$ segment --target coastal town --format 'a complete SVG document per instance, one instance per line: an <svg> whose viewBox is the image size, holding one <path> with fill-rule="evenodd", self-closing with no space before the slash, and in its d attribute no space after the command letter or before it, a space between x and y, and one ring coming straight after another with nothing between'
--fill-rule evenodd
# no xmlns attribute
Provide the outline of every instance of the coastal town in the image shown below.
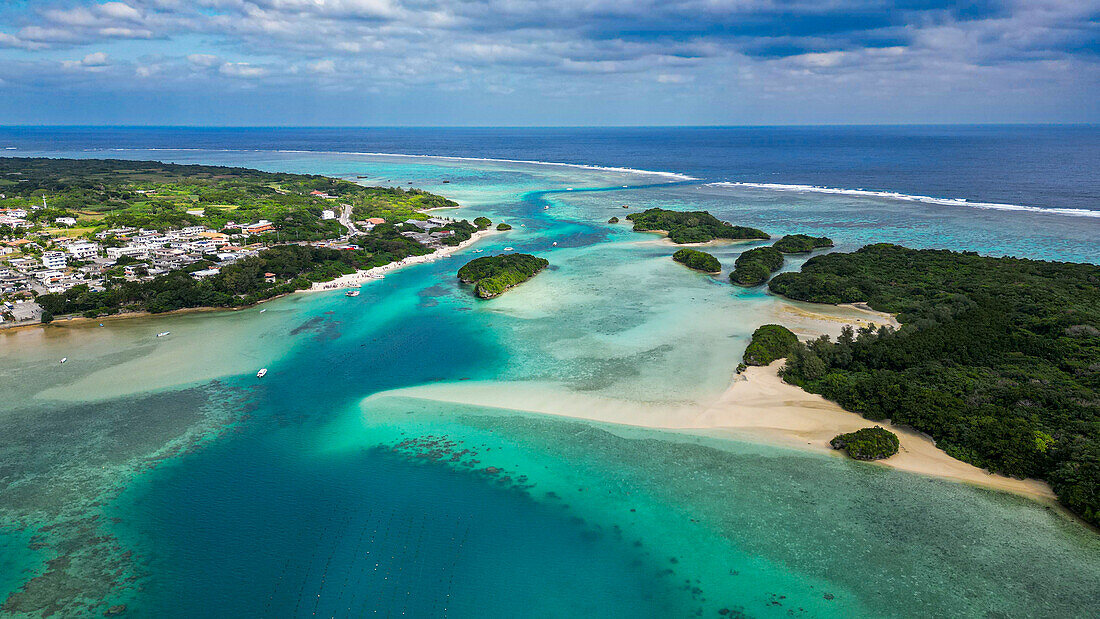
<svg viewBox="0 0 1100 619"><path fill-rule="evenodd" d="M358 250L353 241L386 223L394 224L398 234L427 248L431 253L453 244L455 219L435 216L389 221L383 217L355 218L355 207L321 190L310 190L307 198L322 205L304 213L329 232L320 240L297 240L268 218L245 222L229 220L170 227L112 226L100 225L69 215L41 217L54 210L47 196L23 206L0 208L0 328L42 322L44 310L35 300L42 295L62 293L81 286L98 293L123 282L146 282L179 270L198 281L218 275L222 269L273 247L293 245L340 250ZM191 221L204 221L205 209L190 209L185 212ZM134 191L150 198L157 192L152 190ZM265 280L275 282L276 273L263 273ZM8 196L0 193L0 204L6 203Z"/></svg>

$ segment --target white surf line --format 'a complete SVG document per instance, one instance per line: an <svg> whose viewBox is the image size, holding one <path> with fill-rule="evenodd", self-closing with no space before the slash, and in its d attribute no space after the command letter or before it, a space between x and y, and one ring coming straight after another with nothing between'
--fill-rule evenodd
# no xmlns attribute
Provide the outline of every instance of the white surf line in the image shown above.
<svg viewBox="0 0 1100 619"><path fill-rule="evenodd" d="M966 206L975 208L1038 213L1085 217L1100 217L1100 211L1085 209L1050 207L1043 207L1009 204L971 201L961 198L940 198L906 194L895 192L837 188L809 185L742 182L714 182L703 185L712 187L743 188L858 196L881 198L949 206Z"/></svg>
<svg viewBox="0 0 1100 619"><path fill-rule="evenodd" d="M85 152L111 151L122 152L257 152L272 152L290 154L324 154L434 159L458 161L512 163L566 167L590 170L649 175L654 175L682 181L702 180L698 178L675 172L646 170L632 168L531 160L479 157L469 157L423 154L318 150L270 149L216 149L194 148L109 148L105 149L85 149Z"/></svg>

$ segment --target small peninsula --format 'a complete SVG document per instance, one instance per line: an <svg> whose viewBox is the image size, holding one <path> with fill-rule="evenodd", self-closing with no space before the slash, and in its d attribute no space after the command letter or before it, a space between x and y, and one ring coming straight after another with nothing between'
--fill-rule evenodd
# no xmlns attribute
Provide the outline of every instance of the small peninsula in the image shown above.
<svg viewBox="0 0 1100 619"><path fill-rule="evenodd" d="M730 274L730 279L732 283L748 287L761 285L766 282L771 275L782 267L783 261L783 255L778 250L771 246L763 246L745 251L735 260L735 268Z"/></svg>
<svg viewBox="0 0 1100 619"><path fill-rule="evenodd" d="M897 435L879 426L864 428L854 432L842 434L835 437L829 442L832 449L845 450L850 457L854 459L867 461L884 459L894 455L899 451L900 443Z"/></svg>
<svg viewBox="0 0 1100 619"><path fill-rule="evenodd" d="M1032 477L1048 481L1062 503L1091 524L1100 525L1100 349L1100 265L989 257L970 252L913 249L890 244L875 244L851 253L833 253L810 258L798 273L783 273L770 281L770 291L797 300L831 304L865 302L875 310L897 314L902 328L845 328L835 342L826 337L794 347L782 372L783 379L873 420L889 419L927 434L949 455L988 470L1016 477Z"/></svg>
<svg viewBox="0 0 1100 619"><path fill-rule="evenodd" d="M756 329L752 335L751 340L745 351L739 371L743 370L746 366L766 366L779 359L787 357L798 344L798 337L787 328L777 324L766 324Z"/></svg>
<svg viewBox="0 0 1100 619"><path fill-rule="evenodd" d="M786 235L772 245L779 251L785 254L798 253L808 253L818 249L833 247L834 245L833 241L827 237L814 237L803 234L795 234L791 235Z"/></svg>
<svg viewBox="0 0 1100 619"><path fill-rule="evenodd" d="M753 228L733 225L719 220L708 212L704 211L683 212L656 208L651 208L642 212L629 214L625 218L633 223L633 230L639 232L650 231L667 233L669 240L676 244L703 243L719 239L738 240L767 240L771 237L763 231Z"/></svg>
<svg viewBox="0 0 1100 619"><path fill-rule="evenodd" d="M508 289L526 281L550 264L547 260L528 254L506 254L476 258L460 268L457 275L461 282L474 285L474 292L479 298L488 299L498 296Z"/></svg>
<svg viewBox="0 0 1100 619"><path fill-rule="evenodd" d="M672 256L673 260L686 266L691 269L709 273L719 273L721 270L721 264L714 256L708 253L688 248L684 248L675 252Z"/></svg>

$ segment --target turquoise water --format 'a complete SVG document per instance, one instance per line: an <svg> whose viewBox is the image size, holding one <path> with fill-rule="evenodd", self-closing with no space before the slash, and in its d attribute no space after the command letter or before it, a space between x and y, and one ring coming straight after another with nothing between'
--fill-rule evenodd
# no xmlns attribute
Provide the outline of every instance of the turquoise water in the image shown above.
<svg viewBox="0 0 1100 619"><path fill-rule="evenodd" d="M559 167L291 153L157 152L157 158L353 176L425 187L457 198L465 218L483 214L516 226L477 245L488 252L508 246L548 257L553 267L493 302L477 302L453 277L470 253L392 273L353 299L338 293L298 294L239 312L139 319L0 335L0 464L0 593L10 614L51 609L72 616L122 603L136 616L722 616L988 616L1095 616L1100 608L1100 537L1058 510L1017 497L803 451L720 438L601 424L425 397L423 389L472 390L488 402L561 401L576 395L643 406L699 402L724 390L753 328L776 317L781 303L760 290L735 290L722 280L688 272L668 260L668 245L605 220L627 212L621 205L707 208L730 220L772 231L827 233L848 249L873 239L1066 260L1098 260L1099 220L901 203L848 196L805 196L671 184L664 177ZM728 266L747 245L730 244L713 252Z"/></svg>

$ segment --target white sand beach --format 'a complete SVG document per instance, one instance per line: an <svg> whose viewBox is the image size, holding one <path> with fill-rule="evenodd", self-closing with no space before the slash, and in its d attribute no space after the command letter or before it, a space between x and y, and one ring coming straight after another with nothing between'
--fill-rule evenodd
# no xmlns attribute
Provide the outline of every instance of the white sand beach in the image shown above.
<svg viewBox="0 0 1100 619"><path fill-rule="evenodd" d="M425 255L413 256L382 266L364 270L360 270L355 273L342 276L331 281L314 283L309 291L320 291L359 287L366 282L384 277L385 273L416 264L426 263L450 256L482 239L500 232L492 228L484 230L474 232L471 238L455 246L447 246Z"/></svg>

